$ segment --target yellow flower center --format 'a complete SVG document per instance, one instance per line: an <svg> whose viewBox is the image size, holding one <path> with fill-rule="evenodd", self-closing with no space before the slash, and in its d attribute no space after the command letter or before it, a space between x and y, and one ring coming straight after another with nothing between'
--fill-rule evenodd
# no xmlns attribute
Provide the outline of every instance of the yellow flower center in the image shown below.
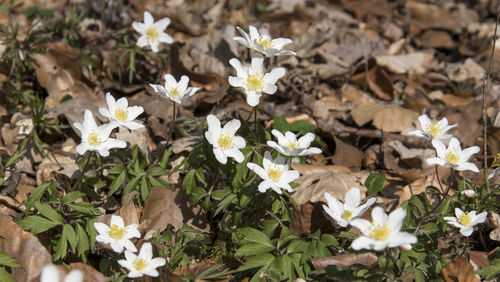
<svg viewBox="0 0 500 282"><path fill-rule="evenodd" d="M273 47L273 45L272 41L268 38L264 38L263 36L259 36L259 37L257 41L258 44L262 45L264 49L268 49Z"/></svg>
<svg viewBox="0 0 500 282"><path fill-rule="evenodd" d="M146 29L146 35L148 40L151 41L157 41L159 34L159 33L156 27L148 27L150 28Z"/></svg>
<svg viewBox="0 0 500 282"><path fill-rule="evenodd" d="M430 122L432 123L428 124L426 129L425 130L434 137L438 135L441 131L442 129L438 123L439 122Z"/></svg>
<svg viewBox="0 0 500 282"><path fill-rule="evenodd" d="M108 232L109 236L112 238L117 240L122 239L125 234L125 232L124 228L121 228L115 224L113 224Z"/></svg>
<svg viewBox="0 0 500 282"><path fill-rule="evenodd" d="M391 232L390 228L388 226L384 224L385 225L377 225L373 228L372 229L370 234L369 237L373 239L381 241L386 240L389 236Z"/></svg>
<svg viewBox="0 0 500 282"><path fill-rule="evenodd" d="M342 218L346 219L344 220L349 220L351 218L352 214L350 211L347 210L346 209L342 215Z"/></svg>
<svg viewBox="0 0 500 282"><path fill-rule="evenodd" d="M140 270L139 271L144 269L148 264L144 259L140 258L136 258L133 262L133 266L136 270Z"/></svg>
<svg viewBox="0 0 500 282"><path fill-rule="evenodd" d="M295 141L291 141L293 142L289 142L286 146L288 149L293 150L297 148L298 146L297 142Z"/></svg>
<svg viewBox="0 0 500 282"><path fill-rule="evenodd" d="M492 167L500 167L500 153L497 153L497 154L492 164Z"/></svg>
<svg viewBox="0 0 500 282"><path fill-rule="evenodd" d="M466 212L460 216L458 220L458 224L459 223L464 226L468 226L471 222L472 221L472 217L470 216L468 212Z"/></svg>
<svg viewBox="0 0 500 282"><path fill-rule="evenodd" d="M94 147L99 147L102 141L98 136L98 134L94 131L92 131L89 135L87 139L87 143L90 145Z"/></svg>
<svg viewBox="0 0 500 282"><path fill-rule="evenodd" d="M275 168L271 168L267 170L269 178L275 182L279 182L283 174L283 171L279 168L276 166L273 167Z"/></svg>
<svg viewBox="0 0 500 282"><path fill-rule="evenodd" d="M457 150L455 150L447 152L445 158L446 162L453 164L458 164L458 163L460 160L460 158L456 151Z"/></svg>
<svg viewBox="0 0 500 282"><path fill-rule="evenodd" d="M233 143L233 137L229 135L225 134L221 134L218 139L217 142L220 147L224 149L228 149L232 147Z"/></svg>
<svg viewBox="0 0 500 282"><path fill-rule="evenodd" d="M119 120L124 121L128 119L128 111L125 109L119 109L119 108L115 110L115 117Z"/></svg>
<svg viewBox="0 0 500 282"><path fill-rule="evenodd" d="M176 98L179 97L180 94L177 88L175 88L171 90L170 94L172 98Z"/></svg>
<svg viewBox="0 0 500 282"><path fill-rule="evenodd" d="M263 89L264 88L263 83L263 76L257 73L251 75L249 75L246 80L246 85L248 90L251 91L258 91Z"/></svg>

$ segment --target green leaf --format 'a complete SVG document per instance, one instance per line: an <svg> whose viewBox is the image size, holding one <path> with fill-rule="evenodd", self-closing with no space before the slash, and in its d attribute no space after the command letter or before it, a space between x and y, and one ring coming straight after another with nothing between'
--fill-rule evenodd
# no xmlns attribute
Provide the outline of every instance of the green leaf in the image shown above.
<svg viewBox="0 0 500 282"><path fill-rule="evenodd" d="M322 235L321 236L321 242L326 246L332 246L336 248L340 248L340 246L338 240L332 235L328 234L324 234Z"/></svg>
<svg viewBox="0 0 500 282"><path fill-rule="evenodd" d="M269 252L275 249L273 246L270 246L258 243L251 243L253 244L248 244L244 245L236 251L235 256L246 256L257 255Z"/></svg>
<svg viewBox="0 0 500 282"><path fill-rule="evenodd" d="M57 260L61 259L65 257L67 253L67 246L68 242L66 238L64 232L61 237L60 237L55 249L56 249L56 252L54 256L54 260Z"/></svg>
<svg viewBox="0 0 500 282"><path fill-rule="evenodd" d="M53 182L47 182L49 183L45 183L39 186L30 194L29 198L26 202L26 213L28 213L31 209L36 201L38 201L46 190L51 186L54 186Z"/></svg>
<svg viewBox="0 0 500 282"><path fill-rule="evenodd" d="M54 209L49 205L48 204L36 202L35 204L35 208L44 216L54 222L60 224L64 224L64 222L62 216Z"/></svg>
<svg viewBox="0 0 500 282"><path fill-rule="evenodd" d="M62 235L69 243L72 249L72 253L74 253L76 252L77 242L77 236L75 232L72 227L68 224L66 224L63 226L63 230Z"/></svg>
<svg viewBox="0 0 500 282"><path fill-rule="evenodd" d="M368 187L367 192L367 196L369 196L377 193L381 191L383 187L386 178L383 175L374 173L369 175L365 181L365 185Z"/></svg>
<svg viewBox="0 0 500 282"><path fill-rule="evenodd" d="M218 190L211 193L211 197L215 200L219 201L223 199L224 197L230 193L231 193L231 190L229 189L225 189L221 190Z"/></svg>
<svg viewBox="0 0 500 282"><path fill-rule="evenodd" d="M126 171L124 167L122 165L122 168L118 176L113 181L110 186L109 193L108 191L108 196L110 196L118 190L123 183L125 179Z"/></svg>
<svg viewBox="0 0 500 282"><path fill-rule="evenodd" d="M312 131L316 129L316 126L312 125L312 124L305 120L298 120L290 124L289 130L292 131L296 131L305 133L308 132Z"/></svg>
<svg viewBox="0 0 500 282"><path fill-rule="evenodd" d="M13 165L19 161L21 157L25 154L27 150L25 149L20 151L19 151L13 154L7 161L4 167L6 168L12 165Z"/></svg>
<svg viewBox="0 0 500 282"><path fill-rule="evenodd" d="M148 175L153 176L157 176L168 175L168 171L160 167L153 167L147 171Z"/></svg>
<svg viewBox="0 0 500 282"><path fill-rule="evenodd" d="M0 251L0 265L11 267L15 267L16 268L21 266L15 259L11 257L6 253L2 251Z"/></svg>
<svg viewBox="0 0 500 282"><path fill-rule="evenodd" d="M27 230L31 229L31 233L36 234L43 232L58 225L59 224L52 221L39 216L28 216L18 221L17 220L17 224L21 226L23 229Z"/></svg>
<svg viewBox="0 0 500 282"><path fill-rule="evenodd" d="M136 187L140 179L145 175L141 174L140 174L128 182L124 190L123 191L123 195L125 195L129 193L134 190L139 190L134 188Z"/></svg>
<svg viewBox="0 0 500 282"><path fill-rule="evenodd" d="M148 175L148 179L152 186L155 186L164 188L168 188L170 187L170 183L160 178L155 177L151 176Z"/></svg>
<svg viewBox="0 0 500 282"><path fill-rule="evenodd" d="M274 120L273 127L283 133L290 130L290 125L286 120L286 119L279 117L275 117Z"/></svg>
<svg viewBox="0 0 500 282"><path fill-rule="evenodd" d="M274 249L274 246L268 236L264 233L256 229L252 228L241 228L237 230L239 231L238 232L242 234L247 242L258 243L273 247Z"/></svg>
<svg viewBox="0 0 500 282"><path fill-rule="evenodd" d="M90 249L89 248L89 242L87 234L81 225L77 223L75 227L76 234L77 238L77 255L82 258L83 262L86 263L86 259L85 252Z"/></svg>
<svg viewBox="0 0 500 282"><path fill-rule="evenodd" d="M70 193L69 193L66 195L61 199L61 203L65 204L73 202L77 199L85 195L86 194L79 191L75 191Z"/></svg>
<svg viewBox="0 0 500 282"><path fill-rule="evenodd" d="M0 281L5 282L16 282L16 281L12 276L11 274L6 271L3 267L0 267Z"/></svg>
<svg viewBox="0 0 500 282"><path fill-rule="evenodd" d="M94 207L93 204L86 202L78 202L80 203L68 204L66 205L76 211L87 214L93 215L101 213L99 211L99 210Z"/></svg>
<svg viewBox="0 0 500 282"><path fill-rule="evenodd" d="M272 255L268 253L260 255L251 257L242 265L238 268L238 271L243 271L245 270L263 266L267 266L273 261L275 257Z"/></svg>
<svg viewBox="0 0 500 282"><path fill-rule="evenodd" d="M90 248L94 248L95 244L95 237L97 236L96 231L94 225L95 221L96 222L98 221L95 219L91 219L87 221L87 223L85 229L89 237Z"/></svg>
<svg viewBox="0 0 500 282"><path fill-rule="evenodd" d="M439 229L437 225L433 222L429 222L422 226L420 230L424 233L428 235L428 233L431 233L439 231Z"/></svg>
<svg viewBox="0 0 500 282"><path fill-rule="evenodd" d="M494 278L500 276L500 265L491 265L493 266L488 266L474 272L482 276L484 280L489 280Z"/></svg>

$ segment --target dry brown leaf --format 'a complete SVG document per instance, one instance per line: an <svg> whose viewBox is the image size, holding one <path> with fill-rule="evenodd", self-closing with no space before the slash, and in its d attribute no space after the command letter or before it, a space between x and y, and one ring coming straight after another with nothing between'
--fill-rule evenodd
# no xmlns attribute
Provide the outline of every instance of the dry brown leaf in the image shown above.
<svg viewBox="0 0 500 282"><path fill-rule="evenodd" d="M415 35L419 34L421 30L431 28L450 30L456 29L458 25L451 15L447 10L436 5L422 3L415 1L407 1L406 6L407 14L409 18L409 25L411 34Z"/></svg>
<svg viewBox="0 0 500 282"><path fill-rule="evenodd" d="M365 79L366 79L369 88L378 98L389 101L393 99L394 94L394 90L392 82L385 71L377 65L370 69L369 71Z"/></svg>
<svg viewBox="0 0 500 282"><path fill-rule="evenodd" d="M297 204L302 205L308 202L320 202L318 201L326 202L324 196L324 192L329 192L334 197L338 199L343 199L346 191L353 187L359 187L363 195L366 191L366 187L364 187L364 182L370 173L369 171L362 171L358 172L346 174L330 172L326 173L310 174L312 175L303 176L296 181L300 185L295 188L292 197Z"/></svg>
<svg viewBox="0 0 500 282"><path fill-rule="evenodd" d="M290 223L290 229L291 233L299 236L304 235L309 235L319 229L323 233L331 233L335 231L334 225L330 221L329 217L325 214L321 203L311 203L309 202L303 205L296 205L293 210Z"/></svg>
<svg viewBox="0 0 500 282"><path fill-rule="evenodd" d="M82 66L79 59L80 59L78 51L65 43L58 42L54 43L48 43L41 46L41 47L46 49L44 54L33 54L31 55L35 62L34 66L38 81L42 87L47 88L49 81L50 75L58 72L59 70L64 69L68 71L71 77L75 80L79 80L81 76L81 70Z"/></svg>
<svg viewBox="0 0 500 282"><path fill-rule="evenodd" d="M351 171L349 168L341 165L312 165L308 164L292 163L291 167L294 171L295 170L299 171L301 175L308 175L322 173L330 172L339 173L350 173Z"/></svg>
<svg viewBox="0 0 500 282"><path fill-rule="evenodd" d="M151 152L156 149L151 146L156 144L152 143L154 142L150 142L150 137L148 133L148 128L141 128L134 130L129 130L121 126L116 134L116 138L124 141L131 144L127 147L130 148L137 146L140 150L142 152L148 156Z"/></svg>
<svg viewBox="0 0 500 282"><path fill-rule="evenodd" d="M360 127L361 127L372 121L376 113L388 106L383 104L373 103L361 103L355 108L351 111L351 115L356 124Z"/></svg>
<svg viewBox="0 0 500 282"><path fill-rule="evenodd" d="M410 72L425 73L424 65L427 60L429 61L432 59L432 55L427 55L422 52L413 53L402 55L384 55L375 57L377 64L386 68L390 71L397 74L404 74Z"/></svg>
<svg viewBox="0 0 500 282"><path fill-rule="evenodd" d="M130 193L126 195L125 195L122 201L122 207L121 207L119 212L119 216L121 216L127 224L127 225L132 224L139 224L139 219L136 208L134 204L134 197L140 193L138 191L134 191Z"/></svg>
<svg viewBox="0 0 500 282"><path fill-rule="evenodd" d="M436 30L426 30L420 35L415 38L415 42L417 46L421 47L430 48L434 48L451 49L455 46L452 38L448 32Z"/></svg>
<svg viewBox="0 0 500 282"><path fill-rule="evenodd" d="M490 239L495 241L500 242L500 215L494 212L489 212L489 217L491 220L495 229L490 232L489 237Z"/></svg>
<svg viewBox="0 0 500 282"><path fill-rule="evenodd" d="M366 266L372 266L378 262L378 256L371 252L366 252L362 253L356 253L342 254L334 256L328 257L321 257L311 258L311 262L316 269L324 269L330 265L335 265L339 267L343 268L351 266L355 264L360 264Z"/></svg>
<svg viewBox="0 0 500 282"><path fill-rule="evenodd" d="M79 169L74 158L71 158L64 155L59 154L55 154L44 159L39 165L36 175L37 186L47 182L56 180L55 175L58 174L62 174L71 179ZM71 138L67 140L72 140Z"/></svg>
<svg viewBox="0 0 500 282"><path fill-rule="evenodd" d="M344 142L338 138L334 136L335 146L335 152L332 159L333 164L345 166L351 168L361 168L361 163L363 159L363 152L356 147L350 144Z"/></svg>
<svg viewBox="0 0 500 282"><path fill-rule="evenodd" d="M454 281L473 282L480 281L475 275L473 267L470 262L462 257L457 257L442 268L441 272L446 282L456 282Z"/></svg>
<svg viewBox="0 0 500 282"><path fill-rule="evenodd" d="M374 115L373 120L373 125L377 128L382 130L385 132L400 132L407 128L412 127L413 122L418 118L419 114L411 110L406 109L398 106L388 106L379 111Z"/></svg>
<svg viewBox="0 0 500 282"><path fill-rule="evenodd" d="M0 250L5 252L16 260L22 267L12 269L12 275L16 281L37 282L39 281L42 269L46 265L52 263L50 254L40 242L37 237L30 233L25 231L19 226L17 224L6 217L0 216L0 238Z"/></svg>
<svg viewBox="0 0 500 282"><path fill-rule="evenodd" d="M208 231L210 227L207 218L202 212L199 206L193 207L189 207L189 199L184 192L179 190L173 191L169 189L158 187L153 187L147 200L144 206L143 212L140 220L141 224L141 228L145 231L144 239L149 239L156 230L163 231L167 228L168 224L170 224L178 231L185 223L192 227L204 231Z"/></svg>

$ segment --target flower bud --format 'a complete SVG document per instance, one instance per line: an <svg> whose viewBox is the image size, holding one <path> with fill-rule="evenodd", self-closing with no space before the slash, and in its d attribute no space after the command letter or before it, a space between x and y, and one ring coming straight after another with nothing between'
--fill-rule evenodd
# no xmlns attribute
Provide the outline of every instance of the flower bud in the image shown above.
<svg viewBox="0 0 500 282"><path fill-rule="evenodd" d="M474 190L468 189L469 190L465 190L460 193L463 195L464 195L469 198L472 198L476 196L476 192Z"/></svg>

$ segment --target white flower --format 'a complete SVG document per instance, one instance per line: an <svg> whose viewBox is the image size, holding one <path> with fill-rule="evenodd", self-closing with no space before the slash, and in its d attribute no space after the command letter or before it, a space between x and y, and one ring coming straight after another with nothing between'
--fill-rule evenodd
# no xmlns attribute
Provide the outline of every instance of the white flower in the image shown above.
<svg viewBox="0 0 500 282"><path fill-rule="evenodd" d="M109 137L110 134L114 127L112 124L108 124L97 126L91 111L89 110L85 110L84 115L84 119L83 124L79 123L73 123L74 127L78 129L81 134L82 142L76 147L76 151L81 155L85 153L88 150L93 151L97 151L101 156L105 157L109 155L109 150L113 148L126 148L126 142Z"/></svg>
<svg viewBox="0 0 500 282"><path fill-rule="evenodd" d="M445 167L450 167L455 169L459 171L470 170L474 172L480 172L476 165L472 163L467 161L472 155L479 152L480 148L477 146L467 148L462 151L458 138L452 138L449 143L448 148L438 139L433 139L432 144L436 150L438 157L435 157L427 159L427 163L430 165L439 165Z"/></svg>
<svg viewBox="0 0 500 282"><path fill-rule="evenodd" d="M21 134L26 134L26 135L30 134L34 127L33 124L33 120L29 118L23 118L15 123L15 125L20 127L18 133L18 134L23 135Z"/></svg>
<svg viewBox="0 0 500 282"><path fill-rule="evenodd" d="M125 227L123 219L119 216L112 215L110 223L111 227L101 222L94 223L94 227L100 233L96 237L96 241L101 242L105 244L111 244L111 247L115 252L120 253L122 252L124 248L130 251L136 252L137 250L133 243L131 242L130 238L140 238L140 233L137 229L139 224L131 224Z"/></svg>
<svg viewBox="0 0 500 282"><path fill-rule="evenodd" d="M156 268L162 266L166 264L165 258L153 258L152 246L151 243L144 243L140 249L139 256L129 251L125 251L125 260L118 260L118 262L122 267L126 268L130 271L128 275L129 278L133 278L140 277L144 275L152 276L153 277L157 277L159 274Z"/></svg>
<svg viewBox="0 0 500 282"><path fill-rule="evenodd" d="M466 212L463 211L459 208L455 208L455 213L456 217L444 217L448 224L452 225L460 229L460 233L464 236L470 236L473 232L473 227L478 224L482 223L486 220L487 216L487 212L486 211L476 215L476 211Z"/></svg>
<svg viewBox="0 0 500 282"><path fill-rule="evenodd" d="M167 17L155 22L151 14L147 10L144 13L144 23L140 22L133 22L132 26L135 30L141 34L136 44L141 48L147 45L150 45L153 52L158 52L158 45L162 42L169 44L173 43L173 38L164 32L164 31L170 23L170 19Z"/></svg>
<svg viewBox="0 0 500 282"><path fill-rule="evenodd" d="M165 83L165 87L157 84L149 84L154 90L157 94L165 98L167 98L175 102L180 104L182 99L194 95L199 88L193 87L188 87L189 79L187 76L183 75L178 83L173 76L169 74L164 75Z"/></svg>
<svg viewBox="0 0 500 282"><path fill-rule="evenodd" d="M40 281L41 282L58 282L60 281L60 277L58 268L54 265L46 265L42 270ZM81 271L77 270L73 270L68 273L63 281L64 282L79 282L83 281L83 274Z"/></svg>
<svg viewBox="0 0 500 282"><path fill-rule="evenodd" d="M254 55L251 62L251 66L244 66L238 59L234 58L230 59L230 64L236 69L237 77L229 76L228 80L230 85L234 87L241 87L245 89L246 99L248 104L253 107L258 105L260 97L262 93L273 94L279 89L276 85L277 80L284 76L286 72L284 68L281 67L273 69L268 73L264 74L263 65L263 57Z"/></svg>
<svg viewBox="0 0 500 282"><path fill-rule="evenodd" d="M468 189L463 191L460 193L468 198L472 198L476 196L476 192L474 190Z"/></svg>
<svg viewBox="0 0 500 282"><path fill-rule="evenodd" d="M377 206L372 209L372 223L365 219L357 218L350 222L351 225L359 229L363 235L354 240L351 246L354 250L369 249L380 251L388 247L390 248L397 247L406 244L413 244L417 242L417 237L406 232L400 232L404 219L406 215L406 211L402 208L397 208L387 216L383 208Z"/></svg>
<svg viewBox="0 0 500 282"><path fill-rule="evenodd" d="M114 97L108 92L106 95L106 101L109 109L103 108L99 108L99 112L104 116L108 118L114 125L119 126L123 126L131 130L135 130L140 128L144 128L145 126L139 123L132 121L144 111L142 106L138 106L128 107L128 103L127 98L123 97L115 101Z"/></svg>
<svg viewBox="0 0 500 282"><path fill-rule="evenodd" d="M418 120L419 120L422 130L417 130L409 132L408 135L414 135L420 137L431 139L440 139L442 140L451 138L453 136L450 134L444 134L449 130L457 126L459 124L455 124L450 126L449 127L447 118L444 118L439 121L431 121L428 116L424 114L424 115L419 116Z"/></svg>
<svg viewBox="0 0 500 282"><path fill-rule="evenodd" d="M284 136L279 130L273 129L272 133L278 140L278 144L274 141L267 141L267 145L273 148L278 151L282 154L288 156L305 156L315 154L319 154L322 152L321 149L314 147L307 149L315 138L315 135L312 133L308 133L297 140L297 138L295 134L289 131L287 131Z"/></svg>
<svg viewBox="0 0 500 282"><path fill-rule="evenodd" d="M237 29L243 37L234 37L233 39L242 45L246 47L254 50L263 54L268 57L272 56L287 55L296 55L295 52L289 51L285 51L281 50L284 46L293 43L290 39L286 38L282 38L272 39L269 34L267 30L261 28L261 36L255 27L250 25L249 30L250 36L244 30L239 27L236 27Z"/></svg>
<svg viewBox="0 0 500 282"><path fill-rule="evenodd" d="M216 158L220 163L225 164L227 163L227 157L233 157L239 164L244 160L244 156L240 150L246 146L244 138L235 135L236 131L240 128L241 123L238 119L234 119L225 124L223 128L221 128L221 124L218 118L213 115L207 115L208 131L204 134L210 144L213 145L213 151Z"/></svg>
<svg viewBox="0 0 500 282"><path fill-rule="evenodd" d="M289 170L288 165L285 164L285 160L282 156L278 156L274 161L271 155L267 150L264 155L263 164L263 168L254 163L248 163L247 167L253 171L258 175L264 180L258 185L258 190L263 193L270 188L274 190L277 194L282 194L281 189L285 189L289 192L294 192L289 183L299 178L301 174L297 171L293 170Z"/></svg>
<svg viewBox="0 0 500 282"><path fill-rule="evenodd" d="M366 203L360 206L360 191L358 187L353 187L345 193L344 204L343 204L327 192L323 193L329 206L323 205L324 210L342 227L347 227L350 221L363 215L364 212L372 205L376 202L376 198L371 198L366 201Z"/></svg>

